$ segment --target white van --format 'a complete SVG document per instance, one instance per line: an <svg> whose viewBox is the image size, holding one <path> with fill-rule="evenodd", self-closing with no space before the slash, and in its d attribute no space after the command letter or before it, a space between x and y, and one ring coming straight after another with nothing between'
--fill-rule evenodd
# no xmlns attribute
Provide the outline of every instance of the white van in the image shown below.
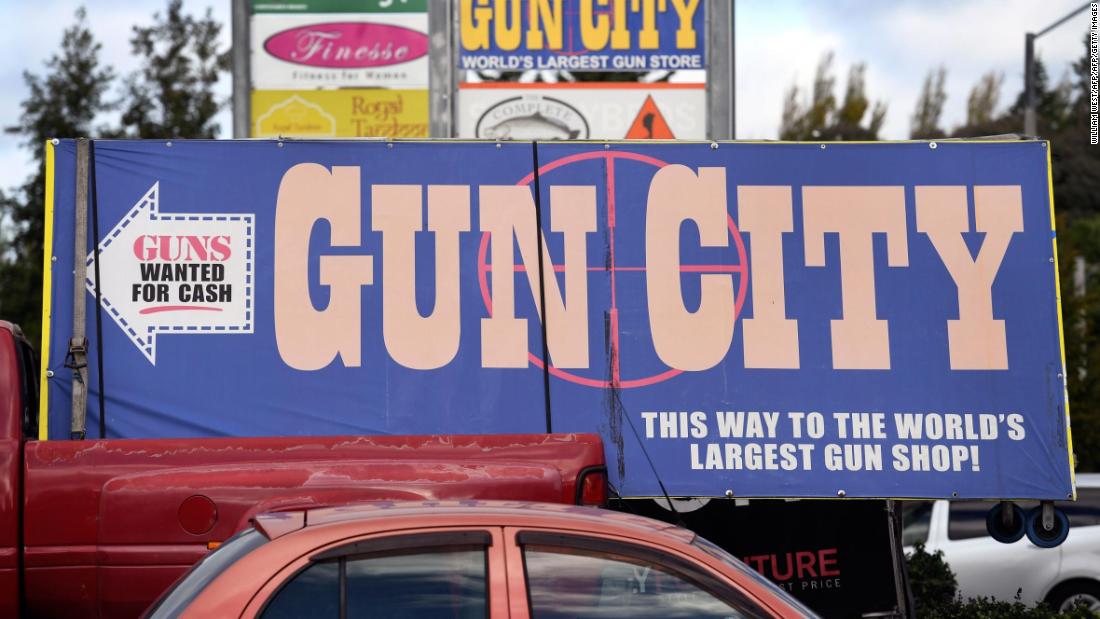
<svg viewBox="0 0 1100 619"><path fill-rule="evenodd" d="M1100 474L1079 474L1077 478L1078 500L1074 502L1056 502L1057 507L1065 512L1070 522L1070 532L1065 542L1056 548L1044 549L1033 545L1026 537L1012 544L1003 544L991 538L986 530L986 514L995 503L979 501L907 501L903 503L903 543L909 553L916 542L924 542L927 552L943 551L944 558L957 577L959 594L964 598L989 597L1011 602L1018 596L1028 606L1044 600L1052 607L1059 610L1069 609L1078 600L1086 602L1093 612L1100 612ZM1026 511L1036 506L1038 502L1017 502Z"/></svg>

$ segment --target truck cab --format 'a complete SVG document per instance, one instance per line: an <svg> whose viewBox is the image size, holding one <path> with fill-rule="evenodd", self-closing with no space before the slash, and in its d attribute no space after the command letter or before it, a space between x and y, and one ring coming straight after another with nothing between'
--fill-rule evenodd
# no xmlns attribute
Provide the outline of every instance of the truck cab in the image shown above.
<svg viewBox="0 0 1100 619"><path fill-rule="evenodd" d="M34 424L36 401L34 353L15 326L0 321L0 461L3 465L0 487L0 616L136 617L190 566L245 526L259 513L295 508L343 505L375 500L521 500L574 504L601 504L606 498L606 470L600 437L582 434L387 436L36 440Z"/></svg>

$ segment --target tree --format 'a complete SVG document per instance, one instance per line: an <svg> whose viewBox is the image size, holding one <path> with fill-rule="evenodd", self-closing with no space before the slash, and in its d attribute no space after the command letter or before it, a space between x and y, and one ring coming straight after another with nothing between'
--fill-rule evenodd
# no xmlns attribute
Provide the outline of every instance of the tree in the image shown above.
<svg viewBox="0 0 1100 619"><path fill-rule="evenodd" d="M134 26L131 43L134 54L142 58L143 68L126 79L125 104L122 116L123 134L129 137L152 138L215 138L220 127L213 120L224 103L218 101L212 89L229 66L229 51L219 53L217 49L218 38L222 25L215 21L209 8L202 19L182 14L182 0L170 0L165 14L155 13L153 26Z"/></svg>
<svg viewBox="0 0 1100 619"><path fill-rule="evenodd" d="M938 550L933 553L927 552L923 542L917 542L912 552L906 555L906 567L910 583L910 587L919 616L928 616L938 609L953 602L957 595L957 578L944 559L943 550Z"/></svg>
<svg viewBox="0 0 1100 619"><path fill-rule="evenodd" d="M1100 150L1088 144L1087 109L1089 98L1089 41L1086 35L1082 57L1073 66L1075 79L1064 78L1052 89L1044 64L1037 59L1035 67L1036 124L1039 136L1049 140L1059 260L1060 297L1067 371L1066 380L1072 422L1073 444L1079 471L1100 471ZM1021 92L1007 110L997 111L1004 76L993 71L984 75L969 93L967 123L952 132L953 138L1023 133L1025 93Z"/></svg>
<svg viewBox="0 0 1100 619"><path fill-rule="evenodd" d="M1014 104L1000 115L995 114L1003 81L1003 75L992 71L984 75L971 91L968 101L967 123L953 131L953 137L971 137L1017 133L1023 133L1024 113L1027 94L1021 91ZM1034 68L1037 129L1040 136L1050 137L1063 132L1073 122L1073 84L1066 77L1054 88L1049 87L1049 80L1045 66L1040 59L1036 59Z"/></svg>
<svg viewBox="0 0 1100 619"><path fill-rule="evenodd" d="M29 93L21 104L22 112L17 125L5 128L7 132L23 136L23 145L33 153L37 171L20 187L0 196L0 219L11 223L12 235L0 242L0 315L21 325L32 342L37 341L40 331L45 182L44 145L46 139L90 136L93 132L92 124L99 115L112 107L106 96L114 74L111 68L101 64L99 57L101 48L88 27L85 10L81 8L75 14L75 23L63 32L61 50L45 61L46 73L40 76L27 71L22 74Z"/></svg>
<svg viewBox="0 0 1100 619"><path fill-rule="evenodd" d="M1072 90L1039 99L1037 125L1040 132L1051 131L1054 196L1058 217L1058 244L1067 374L1074 447L1080 471L1100 471L1100 265L1100 150L1088 143L1089 67L1089 42L1086 35L1083 55L1073 68L1077 78Z"/></svg>
<svg viewBox="0 0 1100 619"><path fill-rule="evenodd" d="M945 88L946 68L942 65L936 69L931 70L926 77L911 121L910 137L914 139L938 139L947 136L940 126L940 122L946 97Z"/></svg>
<svg viewBox="0 0 1100 619"><path fill-rule="evenodd" d="M1066 74L1054 88L1049 87L1051 82L1044 63L1037 57L1034 63L1034 87L1035 91L1037 130L1040 136L1052 136L1066 129L1072 121L1073 100L1073 85ZM1023 118L1026 105L1026 92L1021 91L1009 113L1014 117Z"/></svg>
<svg viewBox="0 0 1100 619"><path fill-rule="evenodd" d="M1004 78L1002 73L992 71L983 75L971 91L968 100L966 125L971 126L987 125L993 122Z"/></svg>
<svg viewBox="0 0 1100 619"><path fill-rule="evenodd" d="M836 80L832 72L833 53L824 54L818 65L809 101L803 104L797 84L793 84L786 97L780 129L780 139L788 140L876 140L887 110L885 103L877 101L872 107L865 93L865 65L859 62L850 68L844 99L838 107L834 91ZM870 109L870 116L864 126L864 118Z"/></svg>
<svg viewBox="0 0 1100 619"><path fill-rule="evenodd" d="M1088 41L1087 35L1084 40L1085 53L1072 68L1076 78L1074 85L1067 78L1059 85L1059 89L1069 88L1069 94L1061 93L1051 101L1051 108L1064 104L1058 126L1054 126L1043 116L1048 112L1040 105L1038 127L1041 133L1046 128L1055 130L1053 158L1056 166L1055 192L1058 209L1070 212L1076 217L1088 217L1100 215L1100 148L1089 144L1089 117L1090 73Z"/></svg>

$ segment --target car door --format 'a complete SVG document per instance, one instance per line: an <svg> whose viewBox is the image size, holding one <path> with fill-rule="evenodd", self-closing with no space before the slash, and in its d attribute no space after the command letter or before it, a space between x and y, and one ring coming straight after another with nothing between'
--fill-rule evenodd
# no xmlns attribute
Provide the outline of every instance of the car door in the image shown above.
<svg viewBox="0 0 1100 619"><path fill-rule="evenodd" d="M1026 537L1011 544L998 543L987 534L986 514L996 503L981 501L952 501L947 506L946 528L942 530L935 548L943 551L945 560L956 575L959 594L964 598L984 596L1007 601L1015 601L1018 591L1022 602L1032 604L1040 600L1057 577L1060 568L1061 548L1044 549L1031 544ZM1033 502L1017 502L1026 511L1038 504Z"/></svg>
<svg viewBox="0 0 1100 619"><path fill-rule="evenodd" d="M556 619L597 617L601 619L715 618L773 617L772 613L755 601L744 591L684 556L649 545L595 534L552 530L505 528L511 618L516 619Z"/></svg>
<svg viewBox="0 0 1100 619"><path fill-rule="evenodd" d="M479 528L406 530L396 534L378 535L350 541L321 550L289 565L261 590L242 616L275 619L305 617L341 619L348 617L405 617L421 619L504 619L508 617L505 567L501 541L501 528Z"/></svg>

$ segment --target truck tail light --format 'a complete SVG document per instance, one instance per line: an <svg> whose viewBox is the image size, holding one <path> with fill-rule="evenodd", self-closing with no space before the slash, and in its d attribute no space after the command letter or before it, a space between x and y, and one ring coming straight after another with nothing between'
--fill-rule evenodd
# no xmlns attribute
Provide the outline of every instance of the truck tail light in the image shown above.
<svg viewBox="0 0 1100 619"><path fill-rule="evenodd" d="M608 484L606 466L584 468L578 475L575 503L579 505L602 506L606 504L608 496Z"/></svg>

